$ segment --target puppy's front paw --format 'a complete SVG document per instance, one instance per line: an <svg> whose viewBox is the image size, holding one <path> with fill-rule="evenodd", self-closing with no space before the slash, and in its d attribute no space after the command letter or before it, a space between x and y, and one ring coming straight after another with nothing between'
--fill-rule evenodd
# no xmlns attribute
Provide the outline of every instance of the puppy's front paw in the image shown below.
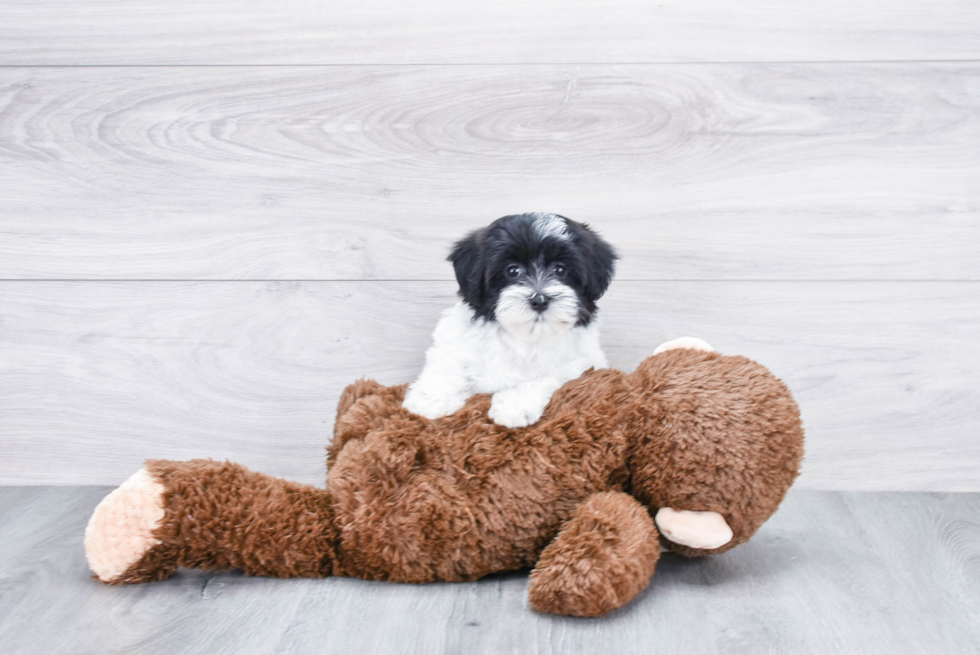
<svg viewBox="0 0 980 655"><path fill-rule="evenodd" d="M429 419L434 419L451 414L461 408L465 402L465 398L454 397L447 395L440 395L429 393L410 387L407 392L402 406L409 411Z"/></svg>
<svg viewBox="0 0 980 655"><path fill-rule="evenodd" d="M491 420L500 425L510 428L516 428L525 427L536 422L542 415L547 403L541 403L539 398L531 397L527 394L523 394L517 389L509 389L493 395L488 415Z"/></svg>

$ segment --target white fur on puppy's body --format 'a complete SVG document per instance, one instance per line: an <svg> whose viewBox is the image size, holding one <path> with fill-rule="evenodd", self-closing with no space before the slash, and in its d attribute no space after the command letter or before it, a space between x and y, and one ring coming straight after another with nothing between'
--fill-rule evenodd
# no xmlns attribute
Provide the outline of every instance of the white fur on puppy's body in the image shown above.
<svg viewBox="0 0 980 655"><path fill-rule="evenodd" d="M515 336L499 322L476 318L473 309L461 301L444 312L433 334L433 344L426 353L426 363L420 376L408 389L403 405L408 410L429 418L444 416L461 408L469 396L479 393L493 394L489 415L492 420L507 427L524 427L539 420L554 391L590 368L605 368L608 364L600 345L598 324L595 320L588 325L553 329L544 324L532 335Z"/></svg>

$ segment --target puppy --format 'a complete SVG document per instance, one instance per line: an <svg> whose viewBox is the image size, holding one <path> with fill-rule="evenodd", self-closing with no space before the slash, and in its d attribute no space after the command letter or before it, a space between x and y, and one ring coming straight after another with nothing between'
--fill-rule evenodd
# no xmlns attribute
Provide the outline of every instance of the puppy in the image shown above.
<svg viewBox="0 0 980 655"><path fill-rule="evenodd" d="M462 301L444 312L433 334L433 344L426 353L426 363L418 379L408 389L402 406L429 419L452 414L474 393L493 393L489 416L494 422L511 428L531 425L539 419L556 389L591 368L605 368L608 364L600 345L596 301L603 295L614 273L616 252L589 227L556 214L532 213L501 217L487 227L471 233L455 245L448 259L452 261Z"/></svg>

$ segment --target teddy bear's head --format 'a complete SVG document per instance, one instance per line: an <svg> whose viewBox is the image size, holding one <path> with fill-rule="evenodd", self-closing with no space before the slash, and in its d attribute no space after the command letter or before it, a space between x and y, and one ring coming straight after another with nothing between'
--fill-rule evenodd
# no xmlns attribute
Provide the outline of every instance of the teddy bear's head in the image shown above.
<svg viewBox="0 0 980 655"><path fill-rule="evenodd" d="M717 512L723 516L734 533L731 541L716 549L705 551L667 543L670 549L690 556L724 551L747 540L774 511L798 474L803 452L803 432L798 408L788 388L766 368L747 358L680 348L649 357L625 377L632 391L629 404L624 406L618 422L629 440L630 493L650 508Z"/></svg>

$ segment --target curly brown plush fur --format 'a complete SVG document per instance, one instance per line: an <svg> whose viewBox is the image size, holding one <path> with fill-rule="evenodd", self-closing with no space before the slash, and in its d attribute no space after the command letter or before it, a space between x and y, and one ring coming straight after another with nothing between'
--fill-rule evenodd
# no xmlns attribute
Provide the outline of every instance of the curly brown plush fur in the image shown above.
<svg viewBox="0 0 980 655"><path fill-rule="evenodd" d="M507 429L486 418L491 396L477 394L453 415L430 421L401 408L406 386L386 387L368 379L353 383L342 395L328 456L329 473L326 490L273 478L231 463L149 461L145 469L162 485L164 514L144 555L119 575L99 577L110 583L164 579L179 566L212 569L240 568L251 574L287 577L334 575L414 583L472 580L494 572L534 566L530 589L531 606L541 611L595 617L625 604L649 583L661 546L689 557L719 553L747 540L778 506L798 472L804 443L798 410L786 386L763 367L747 359L694 350L673 350L649 357L631 375L615 370L592 370L557 391L539 423L523 429ZM659 534L650 514L664 508L718 512L732 529L733 539L717 549L698 549L671 542ZM112 522L104 520L91 530L92 543L113 543ZM125 497L103 511L125 515Z"/></svg>

